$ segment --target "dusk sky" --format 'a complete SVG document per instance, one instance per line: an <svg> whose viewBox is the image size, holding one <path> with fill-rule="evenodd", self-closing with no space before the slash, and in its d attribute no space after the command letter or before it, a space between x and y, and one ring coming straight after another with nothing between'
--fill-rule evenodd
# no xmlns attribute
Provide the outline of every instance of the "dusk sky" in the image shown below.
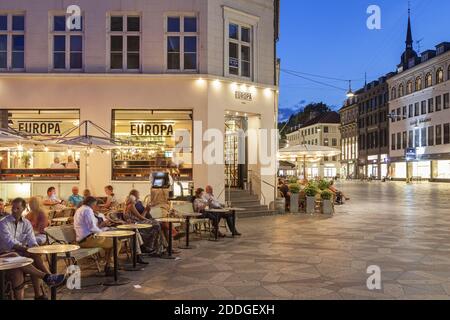
<svg viewBox="0 0 450 320"><path fill-rule="evenodd" d="M281 21L280 40L278 46L278 55L281 59L281 68L288 70L341 79L353 79L352 86L354 90L363 86L365 71L369 82L395 69L405 48L408 0L318 0L314 1L298 0L283 0L281 4ZM435 45L445 41L450 41L450 0L411 0L412 29L416 52L418 51L417 40L423 39L420 44L421 50L434 49ZM299 106L311 102L324 102L339 109L345 99L345 91L325 86L281 72L280 92L280 116L281 120L297 110ZM365 24L369 16L366 11L370 5L378 5L381 9L381 30L369 30ZM347 82L324 79L307 75L301 75L317 81L324 82L345 89L349 87Z"/></svg>

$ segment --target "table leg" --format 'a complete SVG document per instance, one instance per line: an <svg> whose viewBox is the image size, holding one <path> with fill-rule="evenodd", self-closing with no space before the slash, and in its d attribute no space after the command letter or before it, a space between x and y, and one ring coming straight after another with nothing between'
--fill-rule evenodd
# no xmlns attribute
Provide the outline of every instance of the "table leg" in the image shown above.
<svg viewBox="0 0 450 320"><path fill-rule="evenodd" d="M234 210L232 210L232 220L233 218L232 226L233 228L232 233L232 237L236 236L235 235L236 225L236 211Z"/></svg>
<svg viewBox="0 0 450 320"><path fill-rule="evenodd" d="M218 218L219 216L217 212L215 215L215 241L219 240L218 239L219 227L219 218Z"/></svg>
<svg viewBox="0 0 450 320"><path fill-rule="evenodd" d="M50 255L51 260L50 263L50 271L52 274L56 274L57 272L57 255L58 254L54 253ZM56 287L52 287L51 290L51 300L56 300L57 293L57 289Z"/></svg>
<svg viewBox="0 0 450 320"><path fill-rule="evenodd" d="M190 232L190 218L188 215L185 219L186 226L185 233L186 231L186 236L185 240L186 242L184 246L181 246L178 248L183 249L192 249L189 242Z"/></svg>
<svg viewBox="0 0 450 320"><path fill-rule="evenodd" d="M168 256L171 257L172 257L172 229L173 225L172 222L169 222L169 231L168 248Z"/></svg>
<svg viewBox="0 0 450 320"><path fill-rule="evenodd" d="M116 282L117 284L118 278L118 260L117 239L115 236L113 239L113 252L114 270L114 282Z"/></svg>
<svg viewBox="0 0 450 320"><path fill-rule="evenodd" d="M136 268L137 262L137 234L138 230L135 230L135 233L132 239L133 250L132 250L133 268Z"/></svg>
<svg viewBox="0 0 450 320"><path fill-rule="evenodd" d="M0 300L5 300L5 273L4 271L0 271Z"/></svg>
<svg viewBox="0 0 450 320"><path fill-rule="evenodd" d="M124 285L130 282L129 281L129 280L125 278L120 278L119 280L118 269L119 269L118 262L118 245L117 241L118 241L117 237L113 237L113 251L114 271L114 279L113 281L109 281L104 283L105 286L117 286ZM109 262L110 261L106 262L109 263Z"/></svg>

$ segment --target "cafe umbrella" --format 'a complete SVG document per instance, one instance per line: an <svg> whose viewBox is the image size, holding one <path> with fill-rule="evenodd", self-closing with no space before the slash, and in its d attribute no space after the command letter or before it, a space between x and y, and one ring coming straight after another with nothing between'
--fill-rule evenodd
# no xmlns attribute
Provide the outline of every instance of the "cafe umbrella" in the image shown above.
<svg viewBox="0 0 450 320"><path fill-rule="evenodd" d="M341 151L335 148L324 146L301 144L284 148L279 150L278 155L278 160L294 161L298 163L302 162L303 166L303 177L306 178L306 164L307 160L315 160L319 158L326 157L332 157L341 154Z"/></svg>

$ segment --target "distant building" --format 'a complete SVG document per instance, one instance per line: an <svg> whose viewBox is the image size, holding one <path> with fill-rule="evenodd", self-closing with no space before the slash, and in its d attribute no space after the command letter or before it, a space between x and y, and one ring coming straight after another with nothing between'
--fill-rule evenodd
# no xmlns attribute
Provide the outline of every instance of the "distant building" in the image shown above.
<svg viewBox="0 0 450 320"><path fill-rule="evenodd" d="M402 59L407 55L411 55L407 68L402 68L397 75L388 80L390 93L390 111L391 115L390 132L390 150L391 174L394 179L409 179L415 177L436 181L450 180L450 101L449 97L450 87L450 43L446 42L437 45L435 50L428 50L422 53L420 58L410 49L412 42L411 22L409 17L405 54L403 52ZM406 159L406 152L409 148L410 152Z"/></svg>
<svg viewBox="0 0 450 320"><path fill-rule="evenodd" d="M324 146L335 148L340 150L340 142L341 140L339 128L340 124L340 117L338 112L327 112L312 119L303 124L298 130L297 130L286 135L290 146L302 144ZM338 155L333 157L324 157L319 159L315 162L308 163L306 170L308 178L322 177L329 178L337 176L340 172L340 163Z"/></svg>
<svg viewBox="0 0 450 320"><path fill-rule="evenodd" d="M345 105L339 110L341 123L340 129L341 137L341 176L348 178L358 178L358 140L359 132L358 125L359 113L357 101L357 92L355 96L346 100Z"/></svg>

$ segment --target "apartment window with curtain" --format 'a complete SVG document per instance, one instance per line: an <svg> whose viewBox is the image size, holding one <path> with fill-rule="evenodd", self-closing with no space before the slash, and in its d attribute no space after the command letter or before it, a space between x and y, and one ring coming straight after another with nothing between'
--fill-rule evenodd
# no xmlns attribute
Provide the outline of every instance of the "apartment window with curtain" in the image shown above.
<svg viewBox="0 0 450 320"><path fill-rule="evenodd" d="M434 111L434 101L431 97L429 100L428 98L428 113L433 113Z"/></svg>
<svg viewBox="0 0 450 320"><path fill-rule="evenodd" d="M442 125L437 125L435 126L436 140L436 145L441 145L442 143Z"/></svg>
<svg viewBox="0 0 450 320"><path fill-rule="evenodd" d="M25 67L24 55L25 53L25 14L14 14L0 13L0 71L23 71Z"/></svg>
<svg viewBox="0 0 450 320"><path fill-rule="evenodd" d="M450 99L449 94L450 93L447 93L443 95L444 99L443 97L444 102L443 103L443 107L444 109L448 109L450 107L449 103L450 105L449 97Z"/></svg>
<svg viewBox="0 0 450 320"><path fill-rule="evenodd" d="M66 23L67 18L65 14L55 15L51 18L51 28L52 66L53 70L83 70L83 23L82 19L80 28L68 29Z"/></svg>
<svg viewBox="0 0 450 320"><path fill-rule="evenodd" d="M408 148L413 148L414 146L414 133L411 129L408 134Z"/></svg>
<svg viewBox="0 0 450 320"><path fill-rule="evenodd" d="M228 59L228 68L229 74L242 77L249 78L252 76L252 26L230 22L228 26L228 50L229 54Z"/></svg>
<svg viewBox="0 0 450 320"><path fill-rule="evenodd" d="M198 67L198 20L196 16L188 15L176 15L166 17L166 41L167 49L166 47L167 70L172 71L197 71Z"/></svg>
<svg viewBox="0 0 450 320"><path fill-rule="evenodd" d="M392 134L391 137L391 150L395 150L396 149L395 146L395 139L396 135L394 134Z"/></svg>
<svg viewBox="0 0 450 320"><path fill-rule="evenodd" d="M435 99L435 110L437 111L441 111L442 107L442 96L436 96Z"/></svg>
<svg viewBox="0 0 450 320"><path fill-rule="evenodd" d="M450 125L449 123L445 123L447 124L444 124L444 139L443 143L445 144L449 144L450 142Z"/></svg>
<svg viewBox="0 0 450 320"><path fill-rule="evenodd" d="M109 18L109 47L110 51L109 56L109 69L112 71L128 71L135 72L140 70L141 60L141 17L136 14L112 14Z"/></svg>
<svg viewBox="0 0 450 320"><path fill-rule="evenodd" d="M428 146L434 146L434 128L435 127L432 126L428 127Z"/></svg>
<svg viewBox="0 0 450 320"><path fill-rule="evenodd" d="M407 148L407 133L405 130L402 134L402 148L405 149Z"/></svg>

